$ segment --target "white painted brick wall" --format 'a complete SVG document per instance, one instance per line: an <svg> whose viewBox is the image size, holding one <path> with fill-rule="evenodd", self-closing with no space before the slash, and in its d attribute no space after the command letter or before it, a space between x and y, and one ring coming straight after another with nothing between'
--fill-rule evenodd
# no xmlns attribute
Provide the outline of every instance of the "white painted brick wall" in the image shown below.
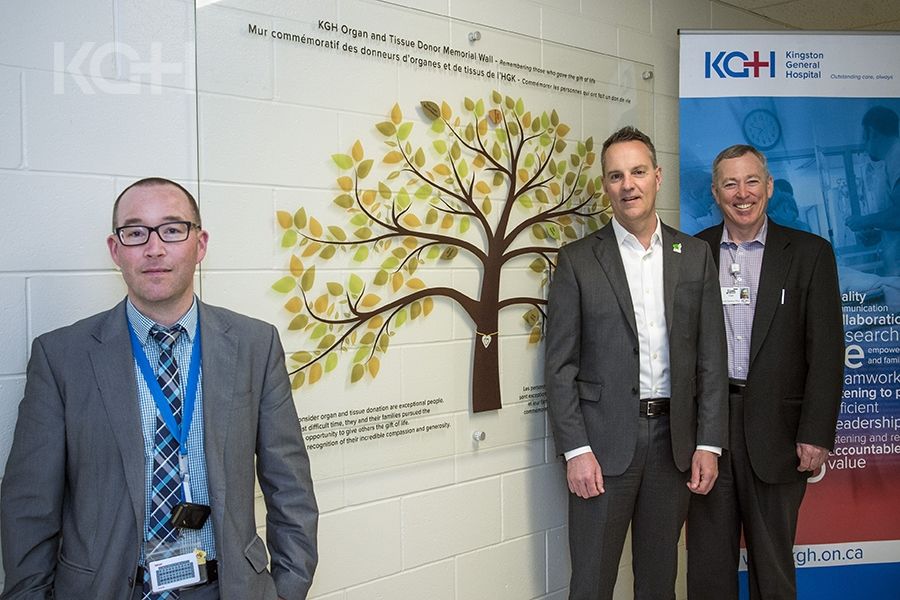
<svg viewBox="0 0 900 600"><path fill-rule="evenodd" d="M203 299L271 320L285 299L267 289L283 270L284 255L276 243L248 245L243 241L273 238L272 211L305 204L328 208L334 172L328 157L347 148L380 117L370 111L448 84L448 74L423 74L370 65L349 77L334 74L347 63L324 55L297 70L295 47L261 42L247 53L230 42L249 19L265 27L289 28L310 9L291 0L259 2L259 13L221 9L201 23L201 35L217 60L200 64L200 159L198 168L196 97L194 91L194 5L189 0L11 0L0 5L0 147L0 302L0 466L8 453L32 338L113 305L125 291L105 248L111 204L117 192L134 179L155 173L183 181L193 191L203 179L200 201L212 242L199 282ZM526 346L516 314L502 317L501 380L508 407L496 413L473 415L466 401L471 367L471 325L456 308L438 302L433 319L404 328L402 344L384 359L381 378L353 389L339 376L300 391L301 413L326 410L335 394L372 404L371 397L394 403L442 396L446 402L418 422L449 420L452 428L436 435L410 436L388 453L374 444L316 451L312 470L322 514L320 543L321 563L311 595L317 600L565 599L569 571L564 475L543 416L526 415L516 397L522 386L541 383L541 351ZM771 25L709 0L453 0L411 0L399 2L434 14L412 13L399 23L389 22L397 8L351 0L314 0L317 15L334 19L347 14L364 15L373 28L443 39L459 47L473 25L447 22L445 15L510 31L485 44L486 51L533 52L536 46L520 33L654 65L653 86L630 117L651 123L665 177L659 207L664 220L677 225L677 28L767 28ZM547 96L566 116L576 138L611 123L602 102L583 110L573 99ZM469 289L478 282L475 271L459 268L451 273L428 272L429 279ZM592 70L611 83L619 80L620 61L599 56ZM626 551L616 598L630 598L630 561ZM459 95L481 95L483 86L465 77L451 81ZM579 52L551 45L546 58L564 63ZM303 340L278 322L287 349L298 349ZM349 260L330 263L328 278L347 277ZM249 151L248 140L267 140L270 152ZM482 443L470 438L476 428L489 433ZM140 73L156 61L159 78ZM322 89L331 90L333 101L322 103Z"/></svg>

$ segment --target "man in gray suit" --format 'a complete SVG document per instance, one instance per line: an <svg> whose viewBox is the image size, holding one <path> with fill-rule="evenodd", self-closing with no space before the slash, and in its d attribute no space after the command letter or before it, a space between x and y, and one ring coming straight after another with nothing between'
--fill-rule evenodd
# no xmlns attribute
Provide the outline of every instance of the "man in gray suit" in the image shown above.
<svg viewBox="0 0 900 600"><path fill-rule="evenodd" d="M612 597L625 537L631 523L635 599L674 600L678 541L688 508L690 493L707 494L717 477L717 456L726 444L727 398L726 351L722 312L713 258L707 245L661 223L654 208L662 176L651 140L638 130L626 126L607 139L602 150L603 188L611 203L614 219L599 231L561 249L550 290L545 372L551 423L557 450L565 454L569 490L569 537L572 568L569 597L574 600L606 600Z"/></svg>
<svg viewBox="0 0 900 600"><path fill-rule="evenodd" d="M266 600L306 598L317 562L316 535L318 513L305 449L277 334L273 326L200 302L193 293L194 271L207 249L208 233L202 229L196 201L184 188L166 179L150 178L129 185L116 200L108 248L128 287L127 298L110 310L36 338L33 344L14 440L2 484L0 529L5 577L4 599L39 599ZM254 513L255 473L266 502L266 543L257 535Z"/></svg>

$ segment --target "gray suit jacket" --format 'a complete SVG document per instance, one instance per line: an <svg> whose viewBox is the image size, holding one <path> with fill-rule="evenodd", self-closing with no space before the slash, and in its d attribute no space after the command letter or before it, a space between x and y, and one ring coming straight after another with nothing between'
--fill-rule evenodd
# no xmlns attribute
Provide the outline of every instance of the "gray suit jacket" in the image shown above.
<svg viewBox="0 0 900 600"><path fill-rule="evenodd" d="M605 475L615 476L623 473L631 463L637 438L640 384L639 346L632 301L612 222L599 231L562 248L550 290L545 367L545 381L548 397L548 408L557 451L564 452L590 444ZM688 470L696 445L727 446L727 353L719 286L713 258L707 245L668 226L662 225L664 300L670 352L671 396L670 424L674 459L679 470Z"/></svg>
<svg viewBox="0 0 900 600"><path fill-rule="evenodd" d="M35 339L12 448L2 484L0 528L6 582L3 599L129 599L140 551L146 498L143 447L137 392L124 301L112 309ZM199 317L203 343L202 372L206 462L219 569L220 594L223 600L271 600L278 594L289 599L305 598L317 563L316 534L318 513L311 483L309 465L285 368L281 345L274 327L233 312L199 303ZM267 543L257 536L254 513L255 471L266 500ZM271 555L271 573L267 568L266 547Z"/></svg>

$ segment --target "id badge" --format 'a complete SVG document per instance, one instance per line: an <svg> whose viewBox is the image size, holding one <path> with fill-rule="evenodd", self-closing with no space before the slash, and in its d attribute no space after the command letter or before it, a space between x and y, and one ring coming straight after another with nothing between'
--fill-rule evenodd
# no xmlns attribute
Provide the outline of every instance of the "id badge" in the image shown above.
<svg viewBox="0 0 900 600"><path fill-rule="evenodd" d="M742 304L747 305L751 303L750 292L750 288L747 286L721 286L721 295L723 305L738 305Z"/></svg>
<svg viewBox="0 0 900 600"><path fill-rule="evenodd" d="M195 552L188 552L183 554L148 562L147 567L149 571L152 592L157 593L194 585L201 582L200 570L197 556Z"/></svg>
<svg viewBox="0 0 900 600"><path fill-rule="evenodd" d="M189 587L208 581L206 561L206 554L194 541L186 539L178 539L171 543L158 544L152 551L146 554L146 571L149 576L152 591L156 593Z"/></svg>

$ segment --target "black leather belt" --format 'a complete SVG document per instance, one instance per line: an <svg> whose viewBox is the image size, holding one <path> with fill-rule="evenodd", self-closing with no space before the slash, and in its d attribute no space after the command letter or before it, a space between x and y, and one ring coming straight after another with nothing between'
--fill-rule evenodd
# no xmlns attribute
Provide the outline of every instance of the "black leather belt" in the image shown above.
<svg viewBox="0 0 900 600"><path fill-rule="evenodd" d="M205 562L206 568L207 581L198 585L203 585L217 581L218 575L217 560L209 560ZM144 573L145 569L142 565L138 565L136 569L133 582L129 579L129 585L142 585L144 578Z"/></svg>
<svg viewBox="0 0 900 600"><path fill-rule="evenodd" d="M668 415L670 411L670 398L656 398L654 399L641 399L639 412L641 417L646 417L651 418Z"/></svg>
<svg viewBox="0 0 900 600"><path fill-rule="evenodd" d="M737 379L729 378L729 393L736 394L743 394L744 390L746 386L746 380L741 380Z"/></svg>

